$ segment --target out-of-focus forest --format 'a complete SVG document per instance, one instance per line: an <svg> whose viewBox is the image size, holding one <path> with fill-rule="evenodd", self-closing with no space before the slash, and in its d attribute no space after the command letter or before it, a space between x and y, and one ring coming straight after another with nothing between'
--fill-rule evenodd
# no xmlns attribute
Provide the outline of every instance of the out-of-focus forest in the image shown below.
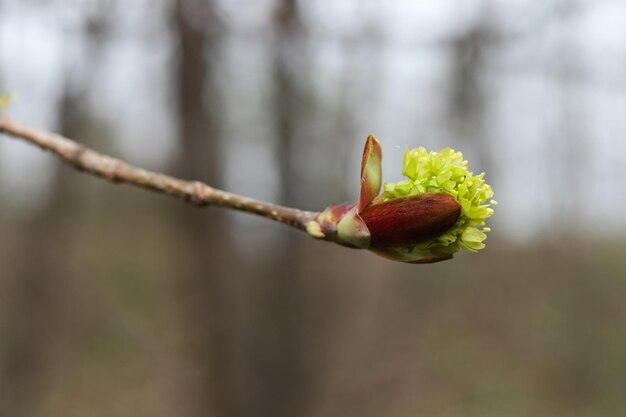
<svg viewBox="0 0 626 417"><path fill-rule="evenodd" d="M384 180L399 181L403 147L454 148L463 152L475 172L485 171L498 200L486 249L477 255L459 254L453 261L423 266L394 263L371 254L309 239L306 235L267 220L215 208L199 209L163 196L113 184L77 172L30 145L0 135L0 417L9 416L225 416L372 416L617 416L626 414L626 198L622 175L626 143L626 4L616 0L367 1L347 0L0 0L0 89L16 96L6 114L20 121L67 135L96 149L147 168L201 181L255 198L312 210L357 197L362 143L372 131L384 146Z"/></svg>

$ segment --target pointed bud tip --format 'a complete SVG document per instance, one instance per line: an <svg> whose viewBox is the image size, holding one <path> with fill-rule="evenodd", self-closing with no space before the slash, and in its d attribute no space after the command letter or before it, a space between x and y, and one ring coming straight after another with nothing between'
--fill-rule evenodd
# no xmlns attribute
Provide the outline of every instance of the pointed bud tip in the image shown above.
<svg viewBox="0 0 626 417"><path fill-rule="evenodd" d="M382 183L382 148L380 144L373 135L370 134L366 141L363 152L361 166L361 183L358 207L359 211L363 210L379 194Z"/></svg>

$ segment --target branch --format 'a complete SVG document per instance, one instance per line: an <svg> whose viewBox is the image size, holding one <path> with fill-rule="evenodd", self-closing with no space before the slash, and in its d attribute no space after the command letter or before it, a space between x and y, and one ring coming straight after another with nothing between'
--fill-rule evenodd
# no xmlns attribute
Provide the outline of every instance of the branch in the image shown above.
<svg viewBox="0 0 626 417"><path fill-rule="evenodd" d="M0 132L32 143L55 154L67 163L78 169L114 182L126 183L181 199L197 206L215 205L259 215L305 231L313 238L322 239L353 248L366 249L392 260L410 263L431 263L451 259L453 254L461 249L475 252L485 247L486 233L491 230L484 223L494 212L490 206L496 204L491 186L484 182L484 174L473 175L461 153L448 148L438 152L428 152L422 147L404 151L403 172L409 179L396 184L385 183L385 191L381 195L382 171L382 147L371 134L366 140L361 163L361 187L358 201L329 206L322 213L305 211L264 202L226 192L197 181L188 181L138 168L117 159L101 154L62 136L31 128L0 115Z"/></svg>
<svg viewBox="0 0 626 417"><path fill-rule="evenodd" d="M27 141L55 154L65 162L79 170L84 171L113 182L124 183L165 194L180 199L197 206L207 206L211 205L224 207L259 215L291 226L305 231L308 224L314 221L320 213L305 211L273 204L256 200L220 190L198 181L187 181L163 174L142 169L115 158L99 153L63 136L35 129L19 123L0 115L0 132L19 139Z"/></svg>

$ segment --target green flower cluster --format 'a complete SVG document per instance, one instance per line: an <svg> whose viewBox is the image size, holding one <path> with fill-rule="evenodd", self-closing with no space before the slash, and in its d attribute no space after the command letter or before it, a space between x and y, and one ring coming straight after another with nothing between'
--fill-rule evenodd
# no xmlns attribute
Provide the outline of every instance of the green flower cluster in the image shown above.
<svg viewBox="0 0 626 417"><path fill-rule="evenodd" d="M11 100L11 94L7 93L0 93L0 111L4 110L9 104Z"/></svg>
<svg viewBox="0 0 626 417"><path fill-rule="evenodd" d="M493 214L493 209L489 207L498 203L492 199L493 195L492 187L484 182L484 173L475 176L468 169L468 162L464 160L462 153L446 148L438 152L427 152L425 148L421 147L410 150L405 149L402 174L409 179L396 183L384 183L383 201L400 197L431 192L443 192L454 196L462 207L461 214L454 226L443 234L431 240L413 246L397 249L409 256L433 256L450 255L462 249L475 252L485 247L484 241L490 229L485 226L485 220Z"/></svg>

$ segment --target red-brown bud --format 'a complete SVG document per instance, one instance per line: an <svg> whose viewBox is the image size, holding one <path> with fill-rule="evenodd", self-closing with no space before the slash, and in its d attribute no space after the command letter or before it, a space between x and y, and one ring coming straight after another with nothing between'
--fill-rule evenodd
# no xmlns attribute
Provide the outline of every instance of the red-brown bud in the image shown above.
<svg viewBox="0 0 626 417"><path fill-rule="evenodd" d="M380 195L382 150L375 138L371 134L366 142L361 165L361 185L359 199L356 203L345 203L329 207L305 226L307 231L313 238L329 240L348 247L371 250L380 255L396 261L426 263L436 262L451 258L453 254L422 251L414 251L409 247L435 238L443 234L455 224L463 209L454 196L444 193L425 193L395 198L381 202L384 195Z"/></svg>
<svg viewBox="0 0 626 417"><path fill-rule="evenodd" d="M444 193L425 193L390 200L369 205L359 214L367 226L371 235L371 248L382 248L407 246L419 243L433 238L443 233L455 224L461 213L461 206L454 197Z"/></svg>

